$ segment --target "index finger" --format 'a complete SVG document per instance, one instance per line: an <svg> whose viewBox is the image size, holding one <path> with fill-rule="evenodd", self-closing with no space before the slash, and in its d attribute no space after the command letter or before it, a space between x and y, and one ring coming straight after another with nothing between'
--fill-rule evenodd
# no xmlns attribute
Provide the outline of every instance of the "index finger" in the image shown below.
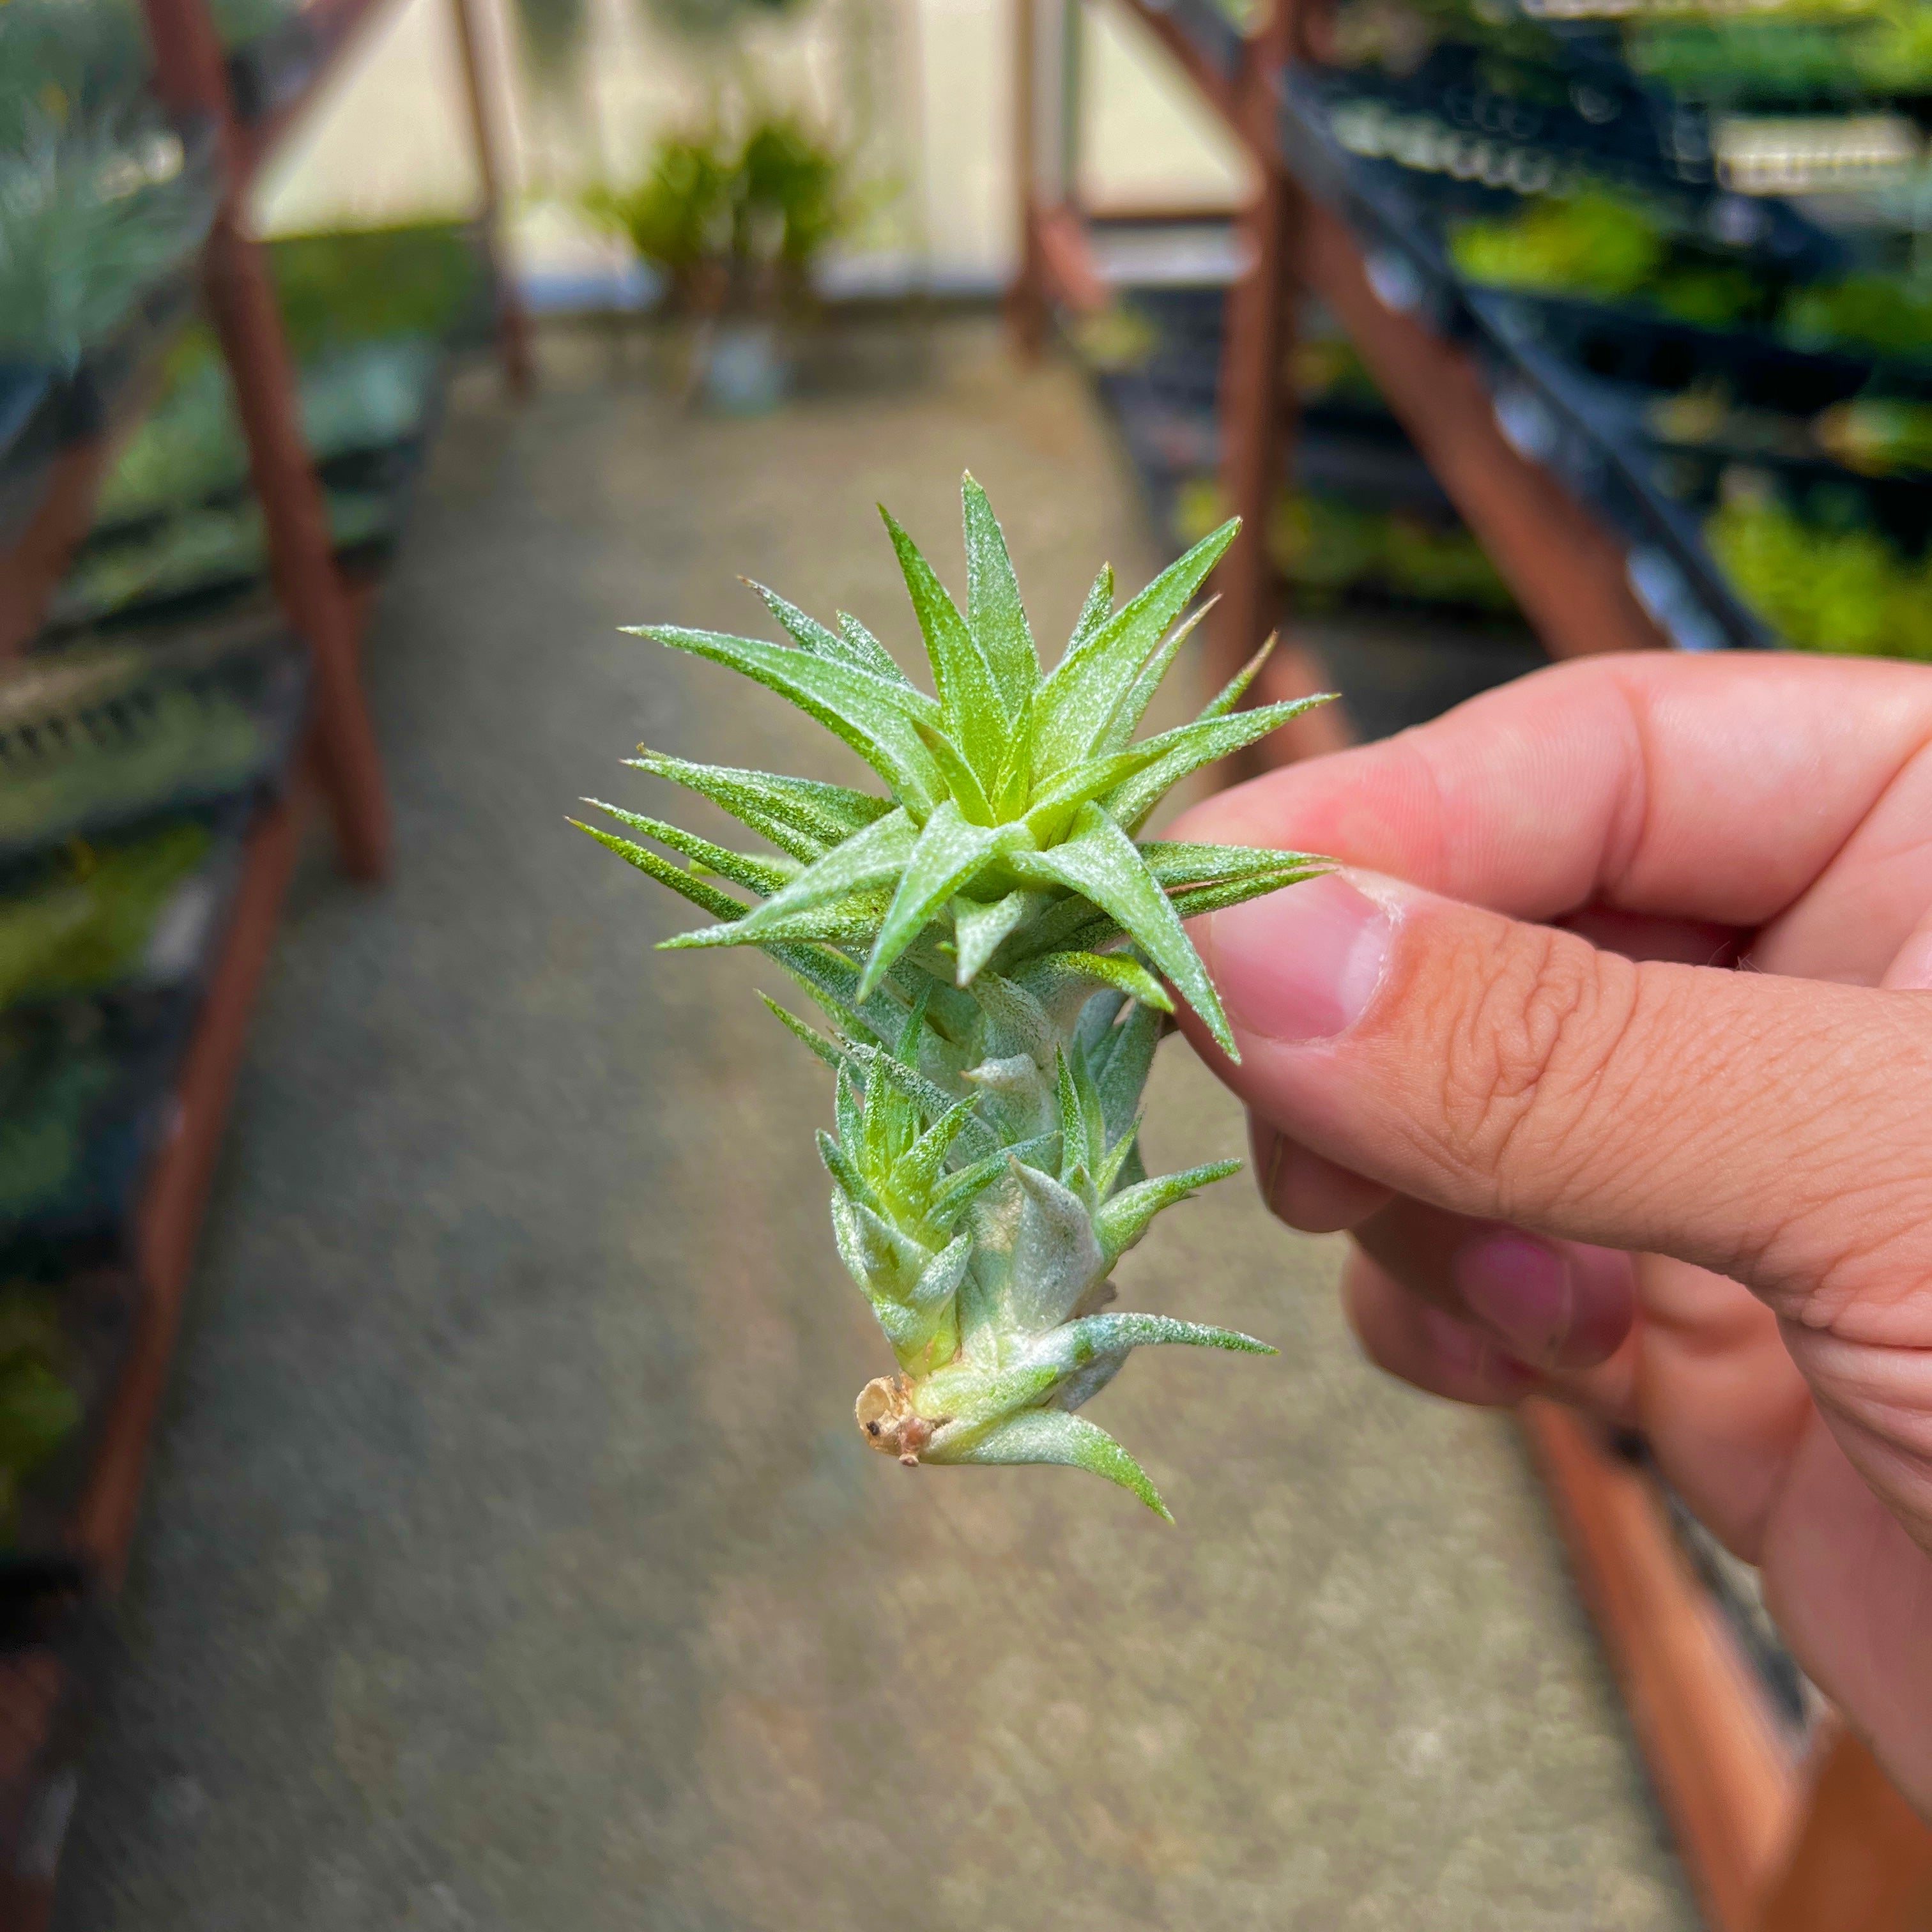
<svg viewBox="0 0 1932 1932"><path fill-rule="evenodd" d="M1910 664L1750 654L1699 658L1661 653L1600 657L1554 667L1480 696L1442 718L1389 740L1278 771L1220 794L1187 812L1169 836L1316 850L1520 918L1547 922L1595 903L1634 913L1756 928L1793 905L1906 776L1932 736L1932 670Z"/></svg>

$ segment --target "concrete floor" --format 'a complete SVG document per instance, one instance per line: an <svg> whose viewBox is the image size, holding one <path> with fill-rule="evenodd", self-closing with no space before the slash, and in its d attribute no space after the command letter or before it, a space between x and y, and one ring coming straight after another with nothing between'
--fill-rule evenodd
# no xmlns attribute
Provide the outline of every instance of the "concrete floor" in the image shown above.
<svg viewBox="0 0 1932 1932"><path fill-rule="evenodd" d="M698 419L591 345L552 343L543 394L513 417L481 380L460 391L371 641L370 675L398 817L394 884L365 896L311 855L284 928L242 1080L62 1885L66 1932L479 1928L770 1932L901 1922L932 1932L1322 1928L1688 1932L1694 1920L1540 1498L1507 1424L1414 1396L1362 1365L1336 1312L1336 1244L1284 1234L1238 1181L1167 1217L1122 1269L1123 1303L1234 1323L1282 1346L1271 1361L1148 1354L1103 1398L1102 1419L1142 1455L1180 1518L1167 1530L1122 1494L1070 1472L900 1471L862 1447L849 1406L884 1348L835 1258L809 1126L830 1116L824 1078L752 999L776 969L741 955L654 955L676 905L562 824L579 792L658 802L614 761L641 739L690 754L838 775L842 754L753 687L614 632L646 617L728 626L755 617L734 572L908 630L872 501L885 498L956 577L956 475L969 462L1003 511L1042 632L1061 633L1100 556L1136 579L1150 560L1130 484L1076 381L1053 368L1018 380L976 323L761 422ZM1150 1164L1171 1167L1240 1148L1234 1111L1177 1045L1156 1076Z"/></svg>

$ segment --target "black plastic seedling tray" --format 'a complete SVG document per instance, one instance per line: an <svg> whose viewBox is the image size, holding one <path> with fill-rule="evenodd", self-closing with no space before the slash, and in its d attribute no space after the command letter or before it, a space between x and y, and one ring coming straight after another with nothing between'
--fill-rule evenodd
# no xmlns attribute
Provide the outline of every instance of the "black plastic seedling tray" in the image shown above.
<svg viewBox="0 0 1932 1932"><path fill-rule="evenodd" d="M289 766L306 707L307 659L284 634L245 620L223 628L154 642L80 646L18 660L0 681L0 865L76 836L100 837L166 812L255 796L279 783Z"/></svg>
<svg viewBox="0 0 1932 1932"><path fill-rule="evenodd" d="M200 1004L197 995L185 988L140 1003L84 1003L0 1016L0 1276L60 1268L81 1257L103 1258L127 1252L134 1210L150 1158L164 1140L172 1113L175 1078Z"/></svg>

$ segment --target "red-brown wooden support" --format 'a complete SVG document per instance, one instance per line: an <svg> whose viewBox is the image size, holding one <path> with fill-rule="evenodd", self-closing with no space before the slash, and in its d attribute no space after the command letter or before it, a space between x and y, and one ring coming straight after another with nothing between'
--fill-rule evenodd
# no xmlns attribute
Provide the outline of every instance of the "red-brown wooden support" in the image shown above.
<svg viewBox="0 0 1932 1932"><path fill-rule="evenodd" d="M1242 531L1216 571L1213 585L1221 600L1212 620L1214 682L1222 682L1247 660L1282 618L1280 580L1268 542L1275 502L1291 466L1295 401L1287 373L1293 343L1295 281L1304 198L1277 159L1276 80L1294 46L1294 15L1292 0L1276 0L1266 22L1245 40L1232 104L1237 127L1256 167L1256 186L1235 227L1243 272L1229 291L1220 382L1222 494L1230 510L1243 519ZM1346 741L1346 725L1332 708L1310 713L1269 740L1239 767L1246 771L1334 748ZM1250 704L1306 696L1323 687L1320 668L1306 652L1285 639L1250 694Z"/></svg>
<svg viewBox="0 0 1932 1932"><path fill-rule="evenodd" d="M512 269L502 224L503 196L496 123L473 0L451 0L464 72L465 89L476 154L482 198L478 220L492 282L496 340L506 383L514 396L527 395L534 382L534 367L528 318Z"/></svg>
<svg viewBox="0 0 1932 1932"><path fill-rule="evenodd" d="M1034 0L1013 0L1013 140L1015 206L1018 228L1016 272L1006 292L1006 311L1009 334L1016 352L1028 362L1037 359L1044 348L1048 317L1046 272L1041 256L1038 225L1042 214L1038 196L1038 100L1037 53L1038 16Z"/></svg>
<svg viewBox="0 0 1932 1932"><path fill-rule="evenodd" d="M221 141L226 176L220 208L204 257L205 288L212 320L220 341L249 451L251 478L264 515L274 579L284 611L312 654L317 760L344 867L352 877L374 880L386 870L391 830L381 764L361 685L356 625L334 556L320 488L301 432L293 366L262 249L242 232L241 203L250 157L235 116L220 47L202 0L143 0L161 98L179 116L212 120Z"/></svg>

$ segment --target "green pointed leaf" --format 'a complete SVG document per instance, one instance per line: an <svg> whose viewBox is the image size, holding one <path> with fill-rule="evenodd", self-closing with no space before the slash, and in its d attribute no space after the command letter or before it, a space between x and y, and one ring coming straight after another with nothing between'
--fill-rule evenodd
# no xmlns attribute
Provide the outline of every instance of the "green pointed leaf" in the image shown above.
<svg viewBox="0 0 1932 1932"><path fill-rule="evenodd" d="M1095 751L1104 753L1126 749L1181 647L1220 602L1218 597L1210 598L1176 624L1154 652L1124 692L1108 722L1096 741Z"/></svg>
<svg viewBox="0 0 1932 1932"><path fill-rule="evenodd" d="M1063 658L1073 656L1111 617L1115 590L1114 572L1111 565L1103 565L1096 576L1078 613Z"/></svg>
<svg viewBox="0 0 1932 1932"><path fill-rule="evenodd" d="M583 801L695 862L703 869L766 896L782 890L799 873L796 865L736 853L668 823L587 796Z"/></svg>
<svg viewBox="0 0 1932 1932"><path fill-rule="evenodd" d="M1063 1185L1071 1185L1073 1173L1087 1166L1089 1156L1086 1125L1068 1055L1063 1051L1058 1055L1056 1093L1061 1145L1058 1178Z"/></svg>
<svg viewBox="0 0 1932 1932"><path fill-rule="evenodd" d="M1115 989L1159 1012L1172 1014L1174 1004L1165 986L1142 966L1126 954L1059 951L1030 964L1021 982L1031 988L1040 978L1052 981L1076 979Z"/></svg>
<svg viewBox="0 0 1932 1932"><path fill-rule="evenodd" d="M1021 877L1066 886L1111 914L1186 999L1231 1058L1239 1054L1218 997L1173 908L1125 832L1096 804L1082 807L1070 839L1043 852L1010 854L1006 862Z"/></svg>
<svg viewBox="0 0 1932 1932"><path fill-rule="evenodd" d="M567 821L637 868L724 922L741 921L748 910L740 902L658 855L619 836L572 819Z"/></svg>
<svg viewBox="0 0 1932 1932"><path fill-rule="evenodd" d="M1259 896L1332 868L1332 862L1306 855L1244 848L1179 847L1148 841L1138 848L1156 880L1168 893L1178 916L1185 919ZM1028 949L1098 950L1123 930L1118 920L1077 898L1063 901L1026 928ZM1010 970L1020 971L1020 962L1011 962Z"/></svg>
<svg viewBox="0 0 1932 1932"><path fill-rule="evenodd" d="M856 1049L854 1053L870 1076L894 1086L917 1105L924 1119L931 1123L944 1118L954 1108L960 1096L950 1094L917 1071L879 1049ZM969 1159L976 1160L993 1152L996 1144L992 1131L970 1114L962 1130L962 1144Z"/></svg>
<svg viewBox="0 0 1932 1932"><path fill-rule="evenodd" d="M1072 1340L1083 1360L1094 1354L1111 1354L1148 1346L1187 1346L1265 1356L1278 1354L1276 1348L1239 1331L1150 1313L1120 1312L1080 1318L1054 1334L1056 1344L1063 1335Z"/></svg>
<svg viewBox="0 0 1932 1932"><path fill-rule="evenodd" d="M1231 714L1274 651L1279 634L1271 632L1245 665L1228 682L1202 711L1196 722Z"/></svg>
<svg viewBox="0 0 1932 1932"><path fill-rule="evenodd" d="M1174 1520L1146 1473L1133 1456L1106 1432L1082 1417L1056 1409L1033 1409L1015 1416L956 1448L940 1448L938 1442L923 1459L927 1461L982 1465L1052 1464L1080 1468L1101 1476L1132 1492L1166 1522Z"/></svg>
<svg viewBox="0 0 1932 1932"><path fill-rule="evenodd" d="M997 773L1006 751L1010 724L993 670L965 621L908 535L881 506L933 669L941 711L940 724L984 784Z"/></svg>
<svg viewBox="0 0 1932 1932"><path fill-rule="evenodd" d="M1183 842L1150 840L1139 842L1138 848L1160 884L1170 891L1184 885L1234 881L1267 875L1285 868L1328 867L1333 862L1315 855L1288 850Z"/></svg>
<svg viewBox="0 0 1932 1932"><path fill-rule="evenodd" d="M1003 534L982 487L968 474L962 481L962 504L968 573L968 623L991 667L1008 718L1022 716L1040 679L1037 654Z"/></svg>
<svg viewBox="0 0 1932 1932"><path fill-rule="evenodd" d="M847 1149L856 1154L862 1144L864 1128L860 1084L850 1058L842 1061L838 1070L835 1093L835 1116L839 1142Z"/></svg>
<svg viewBox="0 0 1932 1932"><path fill-rule="evenodd" d="M955 929L956 984L968 987L1006 938L1042 902L1039 896L1018 890L990 904L965 897L956 897L951 907Z"/></svg>
<svg viewBox="0 0 1932 1932"><path fill-rule="evenodd" d="M974 824L986 826L994 823L996 815L979 775L950 737L934 727L922 724L918 728L920 740L932 757L949 792L964 818Z"/></svg>
<svg viewBox="0 0 1932 1932"><path fill-rule="evenodd" d="M822 723L880 774L907 806L924 815L943 792L932 757L914 729L915 721L938 722L938 708L930 698L905 682L895 686L842 664L769 643L680 627L634 627L631 632L726 665L772 689Z"/></svg>
<svg viewBox="0 0 1932 1932"><path fill-rule="evenodd" d="M821 1129L816 1130L816 1141L822 1162L844 1192L853 1202L878 1214L883 1214L884 1206L856 1163L837 1139Z"/></svg>
<svg viewBox="0 0 1932 1932"><path fill-rule="evenodd" d="M1155 1012L1144 1005L1133 1010L1111 1034L1106 1043L1109 1051L1104 1061L1094 1057L1094 1077L1109 1136L1120 1136L1137 1114L1160 1036L1160 1018Z"/></svg>
<svg viewBox="0 0 1932 1932"><path fill-rule="evenodd" d="M774 928L788 917L861 892L892 889L915 847L918 836L910 818L902 809L877 820L810 865L753 912L745 922L745 939L755 942L757 934Z"/></svg>
<svg viewBox="0 0 1932 1932"><path fill-rule="evenodd" d="M1095 1230L1108 1267L1139 1240L1154 1218L1165 1208L1189 1197L1198 1189L1239 1172L1241 1164L1238 1160L1223 1160L1149 1180L1123 1191L1104 1203L1095 1218Z"/></svg>
<svg viewBox="0 0 1932 1932"><path fill-rule="evenodd" d="M796 1038L818 1058L836 1072L843 1071L846 1057L844 1051L761 992L758 996L769 1010Z"/></svg>
<svg viewBox="0 0 1932 1932"><path fill-rule="evenodd" d="M660 942L659 950L708 950L749 945L758 946L777 957L782 946L810 944L862 950L869 947L884 917L889 901L889 893L880 889L856 891L838 899L771 916L752 930L748 920L692 930Z"/></svg>
<svg viewBox="0 0 1932 1932"><path fill-rule="evenodd" d="M1123 692L1154 651L1239 530L1238 520L1232 520L1198 544L1062 660L1036 694L1034 767L1036 778L1051 776L1088 757L1106 726Z"/></svg>
<svg viewBox="0 0 1932 1932"><path fill-rule="evenodd" d="M938 1182L947 1154L973 1118L974 1101L968 1100L960 1102L954 1108L924 1131L894 1170L892 1184L909 1195L928 1196Z"/></svg>
<svg viewBox="0 0 1932 1932"><path fill-rule="evenodd" d="M1124 826L1137 828L1167 791L1191 772L1256 741L1300 714L1330 700L1332 694L1322 694L1220 717L1197 721L1147 741L1138 750L1160 752L1138 774L1126 780L1105 800L1110 813Z"/></svg>
<svg viewBox="0 0 1932 1932"><path fill-rule="evenodd" d="M895 660L868 633L855 635L830 631L774 592L750 579L743 580L759 596L800 649L878 678L886 683L910 684Z"/></svg>
<svg viewBox="0 0 1932 1932"><path fill-rule="evenodd" d="M930 816L904 862L890 910L864 968L860 989L862 999L876 986L885 972L960 888L970 880L1000 849L1006 836L995 829L968 824L952 800L946 800Z"/></svg>
<svg viewBox="0 0 1932 1932"><path fill-rule="evenodd" d="M1112 1192L1136 1146L1140 1124L1137 1119L1109 1148L1106 1155L1094 1170L1094 1182L1096 1194L1104 1202Z"/></svg>
<svg viewBox="0 0 1932 1932"><path fill-rule="evenodd" d="M854 651L869 656L874 655L893 666L894 674L903 680L904 674L880 640L857 618L842 610L837 613L839 634Z"/></svg>
<svg viewBox="0 0 1932 1932"><path fill-rule="evenodd" d="M749 770L692 764L665 754L648 752L623 764L668 779L704 797L794 857L808 862L893 809L892 802L845 788Z"/></svg>
<svg viewBox="0 0 1932 1932"><path fill-rule="evenodd" d="M1325 864L1301 867L1287 866L1274 873L1181 889L1172 894L1171 901L1178 916L1186 920L1234 905L1322 874L1333 868Z"/></svg>

